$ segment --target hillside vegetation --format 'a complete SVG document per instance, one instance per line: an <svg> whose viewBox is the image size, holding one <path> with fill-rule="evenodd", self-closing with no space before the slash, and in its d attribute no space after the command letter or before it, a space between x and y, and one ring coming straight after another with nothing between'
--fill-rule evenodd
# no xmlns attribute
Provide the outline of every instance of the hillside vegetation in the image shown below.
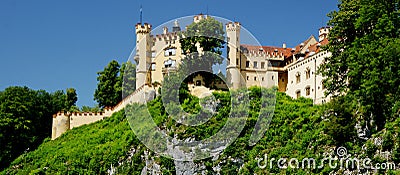
<svg viewBox="0 0 400 175"><path fill-rule="evenodd" d="M255 146L249 146L248 141L258 116L259 92L264 89L256 88L250 88L251 110L244 129L234 143L225 149L221 155L215 160L208 159L194 162L205 166L203 170L209 174L214 174L218 172L222 174L264 174L268 173L291 174L321 174L327 174L332 171L343 172L337 168L326 166L320 169L279 169L275 162L273 167L267 166L263 168L258 166L258 158L264 158L264 154L271 158L295 158L300 159L308 157L320 160L327 154L335 155L335 149L340 146L348 148L348 153L360 157L369 157L375 162L392 161L399 164L399 138L398 138L400 119L387 124L387 129L375 135L374 138L382 138L381 144L375 144L372 139L366 142L354 138L344 141L336 138L332 131L336 129L341 130L346 134L346 128L332 128L330 114L323 111L331 111L335 108L329 105L322 106L313 104L310 99L301 98L294 100L282 93L277 93L277 102L274 116L268 129L260 141ZM35 150L22 155L15 160L8 169L4 170L1 174L106 174L110 169L119 174L140 174L148 159L147 156L153 157L154 162L160 165L163 174L176 174L173 160L157 156L145 148L135 136L131 129L123 111L119 111L110 117L98 122L73 129L67 132L57 139L52 141L48 139ZM216 132L223 123L211 121L197 127L186 127L175 123L166 116L160 97L150 102L149 111L154 114L153 118L160 127L174 128L175 134L182 138L197 136L204 139ZM198 98L191 97L181 105L186 110L198 110ZM228 92L218 92L213 95L223 103L230 103ZM389 159L384 159L376 155L376 151L388 150L391 155ZM218 113L223 114L227 112L227 104L218 109ZM224 117L217 114L213 117L217 121L224 121ZM400 173L390 171L380 170L381 174ZM147 107L142 105L133 105L137 108ZM349 130L354 133L354 128Z"/></svg>

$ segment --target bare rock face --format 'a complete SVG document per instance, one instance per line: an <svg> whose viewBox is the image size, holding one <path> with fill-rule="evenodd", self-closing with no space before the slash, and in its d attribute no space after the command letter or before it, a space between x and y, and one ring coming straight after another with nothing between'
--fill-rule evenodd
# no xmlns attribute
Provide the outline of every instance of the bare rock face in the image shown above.
<svg viewBox="0 0 400 175"><path fill-rule="evenodd" d="M174 161L176 172L177 175L190 175L199 174L203 175L207 174L207 171L203 163L195 163L192 161Z"/></svg>
<svg viewBox="0 0 400 175"><path fill-rule="evenodd" d="M145 99L146 97L145 101L147 102L155 99L156 95L156 90L152 89L145 92Z"/></svg>
<svg viewBox="0 0 400 175"><path fill-rule="evenodd" d="M150 175L148 174L155 175L160 175L162 174L161 169L161 165L154 161L154 157L150 156L149 152L146 150L144 153L144 157L146 164L144 168L142 170L141 175Z"/></svg>

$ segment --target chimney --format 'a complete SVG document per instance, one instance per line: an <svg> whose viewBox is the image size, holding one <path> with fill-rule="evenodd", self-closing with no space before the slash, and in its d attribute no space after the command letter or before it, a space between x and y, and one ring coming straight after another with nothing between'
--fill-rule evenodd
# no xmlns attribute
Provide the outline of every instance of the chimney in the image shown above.
<svg viewBox="0 0 400 175"><path fill-rule="evenodd" d="M286 49L287 47L286 43L283 43L282 48Z"/></svg>

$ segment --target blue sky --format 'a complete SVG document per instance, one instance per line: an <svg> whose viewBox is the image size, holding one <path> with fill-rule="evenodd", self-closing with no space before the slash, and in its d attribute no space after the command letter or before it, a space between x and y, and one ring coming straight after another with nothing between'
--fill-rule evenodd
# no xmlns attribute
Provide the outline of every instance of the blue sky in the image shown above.
<svg viewBox="0 0 400 175"><path fill-rule="evenodd" d="M9 86L27 86L33 89L42 89L52 92L72 87L76 89L78 94L78 106L86 105L94 106L93 96L97 83L97 72L103 70L107 63L114 59L121 63L127 60L135 45L134 25L139 21L139 11L141 3L143 7L143 21L150 23L155 27L176 18L208 12L210 15L222 17L231 20L238 21L258 39L262 45L272 45L281 46L284 41L289 47L293 47L311 35L317 36L318 29L326 24L329 19L326 14L331 11L337 9L337 0L312 0L300 1L296 0L276 1L260 0L244 1L232 0L228 1L222 0L180 0L158 1L130 0L34 0L0 0L0 91Z"/></svg>

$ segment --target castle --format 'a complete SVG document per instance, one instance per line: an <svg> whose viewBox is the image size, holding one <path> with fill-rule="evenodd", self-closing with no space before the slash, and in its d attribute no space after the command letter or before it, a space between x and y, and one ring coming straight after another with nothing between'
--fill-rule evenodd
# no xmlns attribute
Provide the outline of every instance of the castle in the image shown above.
<svg viewBox="0 0 400 175"><path fill-rule="evenodd" d="M319 29L319 34L318 41L313 35L293 48L289 48L283 43L282 47L268 46L260 46L244 44L241 43L241 24L237 22L229 22L224 25L226 30L227 54L226 79L228 84L234 89L245 87L257 86L268 87L276 86L280 92L284 92L293 98L305 97L313 100L315 104L320 104L329 101L330 97L326 97L324 93L325 89L322 81L323 77L317 74L318 66L324 62L327 57L332 56L329 52L321 50L321 46L328 44L327 36L331 27L323 27ZM171 30L164 26L162 34L152 35L152 25L145 23L139 23L135 25L136 33L136 54L134 58L137 63L136 78L136 91L125 98L117 105L113 108L108 108L102 113L58 113L53 116L53 128L52 139L56 138L69 129L85 124L88 124L110 116L111 114L120 110L127 104L135 102L138 103L145 103L143 94L154 90L153 84L157 82L161 83L164 77L171 71L176 71L184 56L180 44L180 37L179 33L181 29L177 20ZM195 76L191 82L189 89L204 88L205 82L201 76ZM192 21L196 23L204 19L209 18L209 16L200 14L195 16Z"/></svg>
<svg viewBox="0 0 400 175"><path fill-rule="evenodd" d="M242 44L240 36L241 26L239 22L230 22L225 24L227 48L227 65L226 70L227 78L227 82L235 89L242 87L259 86L266 87L277 86L280 92L284 92L294 98L304 97L313 99L315 104L319 104L324 103L330 99L324 95L325 88L322 83L323 77L316 73L319 65L323 62L325 58L330 56L329 52L321 50L321 46L328 44L327 36L331 27L324 27L319 29L319 34L318 41L313 35L293 48L288 48L284 43L282 47L264 46L258 46ZM135 60L138 64L136 78L136 87L138 87L156 82L162 82L163 78L168 72L175 71L184 57L179 40L181 39L179 33L181 29L178 22L176 20L171 33L167 27L163 27L163 34L151 35L152 25L145 23L136 25L137 44L136 51ZM193 81L195 86L201 86L205 84L201 77L195 77ZM193 21L194 23L209 17L204 15L195 15Z"/></svg>

